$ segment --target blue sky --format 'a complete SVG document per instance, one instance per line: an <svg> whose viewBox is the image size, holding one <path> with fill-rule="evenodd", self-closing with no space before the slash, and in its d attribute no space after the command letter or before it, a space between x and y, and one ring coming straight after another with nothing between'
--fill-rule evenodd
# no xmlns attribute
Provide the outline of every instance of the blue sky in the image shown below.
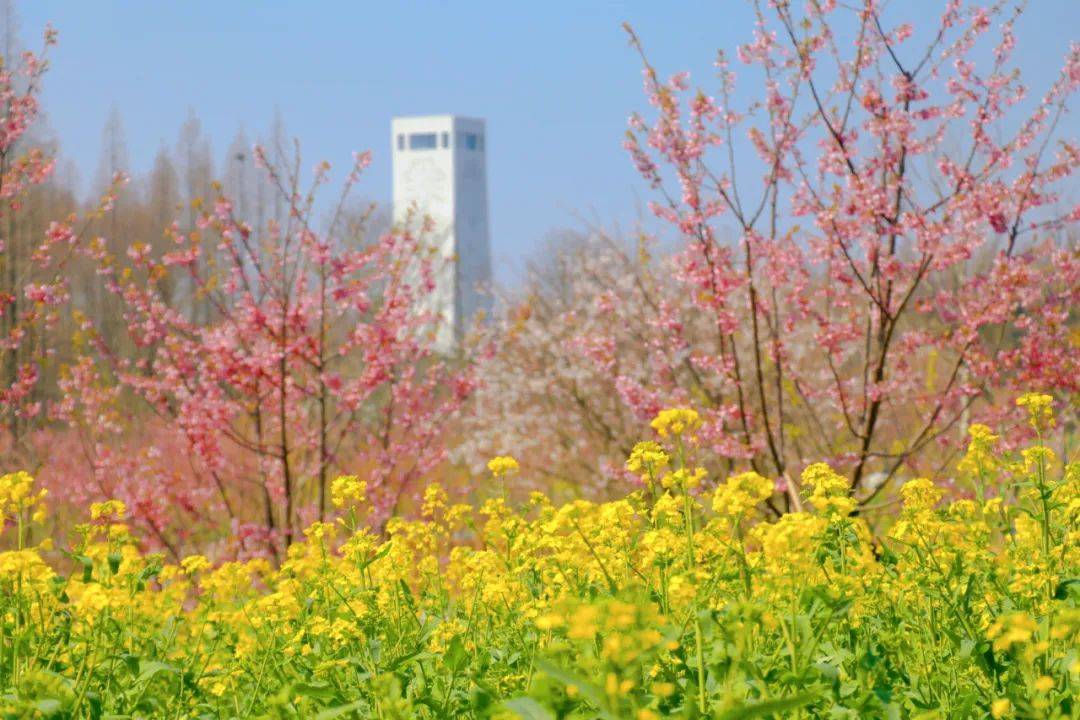
<svg viewBox="0 0 1080 720"><path fill-rule="evenodd" d="M279 107L290 135L300 139L309 166L324 158L343 168L354 150L373 149L376 161L358 190L366 198L389 201L389 118L399 114L457 113L487 118L493 249L497 279L512 283L522 259L537 251L550 229L581 226L580 218L632 226L649 194L636 175L621 144L629 113L645 109L639 65L619 24L629 20L645 42L653 63L665 74L687 68L707 89L716 48L731 49L748 39L754 23L750 5L742 0L702 2L372 2L276 0L249 1L34 0L18 4L23 38L33 48L44 22L52 21L61 34L43 94L49 121L60 141L63 156L74 161L85 184L95 174L105 118L113 106L121 112L134 172L147 171L162 142L172 146L189 107L195 109L212 140L217 163L241 124L250 138L265 132ZM1080 1L1035 0L1019 31L1019 62L1031 81L1059 67L1070 40L1080 39ZM940 1L893 2L893 17L936 18L940 14Z"/></svg>

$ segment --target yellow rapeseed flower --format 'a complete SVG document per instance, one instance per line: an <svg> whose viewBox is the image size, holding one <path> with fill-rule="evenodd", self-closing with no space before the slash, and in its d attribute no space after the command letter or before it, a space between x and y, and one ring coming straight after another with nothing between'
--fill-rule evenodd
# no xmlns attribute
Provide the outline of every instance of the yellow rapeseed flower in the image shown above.
<svg viewBox="0 0 1080 720"><path fill-rule="evenodd" d="M643 482L649 483L656 477L657 473L668 465L670 461L670 457L659 444L654 441L644 441L636 444L632 450L626 464L626 469L631 472L639 474Z"/></svg>
<svg viewBox="0 0 1080 720"><path fill-rule="evenodd" d="M714 510L718 515L726 517L737 517L753 509L773 494L774 486L773 482L753 471L731 476L715 490L712 506Z"/></svg>
<svg viewBox="0 0 1080 720"><path fill-rule="evenodd" d="M122 500L112 499L101 503L93 503L90 507L90 513L91 519L96 520L121 521L126 518L127 512L126 505Z"/></svg>
<svg viewBox="0 0 1080 720"><path fill-rule="evenodd" d="M856 502L849 496L850 482L846 477L838 474L826 463L814 463L806 468L801 475L802 484L812 489L810 500L818 511L824 515L845 517L855 510Z"/></svg>
<svg viewBox="0 0 1080 720"><path fill-rule="evenodd" d="M1009 650L1014 646L1030 642L1039 628L1036 621L1024 612L1014 612L1003 616L990 625L987 631L987 638L993 642L993 650L998 651Z"/></svg>
<svg viewBox="0 0 1080 720"><path fill-rule="evenodd" d="M352 506L361 505L366 502L367 483L354 475L340 476L333 480L331 486L331 503L338 508L342 508L348 505Z"/></svg>
<svg viewBox="0 0 1080 720"><path fill-rule="evenodd" d="M50 566L42 559L37 550L33 549L0 552L0 584L20 581L28 586L36 587L51 579L55 574Z"/></svg>
<svg viewBox="0 0 1080 720"><path fill-rule="evenodd" d="M201 572L210 568L211 564L205 556L201 555L192 555L182 559L180 564L181 568L186 574L191 575Z"/></svg>
<svg viewBox="0 0 1080 720"><path fill-rule="evenodd" d="M45 518L45 499L48 494L47 489L34 490L35 480L29 473L22 471L0 476L0 531L6 519L20 516L24 513L28 514L33 522L42 523Z"/></svg>
<svg viewBox="0 0 1080 720"><path fill-rule="evenodd" d="M998 435L993 434L989 427L976 423L969 426L968 433L971 439L964 457L958 463L957 469L960 474L977 478L982 474L994 469L999 462L995 454L995 447L1000 438Z"/></svg>
<svg viewBox="0 0 1080 720"><path fill-rule="evenodd" d="M972 426L969 456L977 460L978 488L997 488L997 497L967 501L921 477L902 485L903 511L876 534L865 519L848 517L854 506L849 479L820 462L802 472L811 511L789 512L773 520L756 512L775 490L773 480L749 471L725 477L708 499L684 490L704 482L705 472L685 451L698 422L674 409L658 424L656 441L635 445L625 467L673 490L602 501L580 498L562 503L535 493L526 504L493 497L478 507L452 504L440 485L429 485L411 516L378 517L378 523L360 522L355 504L369 505L366 484L353 475L334 479L330 496L342 517L331 524L316 522L264 559L242 560L256 545L221 544L172 564L144 549L120 502L94 504L90 523L67 525L68 554L57 553L26 520L44 507L32 478L23 472L0 478L0 507L7 527L26 529L12 550L0 553L0 623L18 651L19 678L0 705L5 715L29 717L40 697L56 698L70 710L81 676L87 693L120 699L132 687L163 716L189 716L195 706L220 715L239 707L267 715L292 702L294 714L315 717L343 700L297 690L303 683L329 689L353 688L362 705L377 696L386 717L415 717L430 687L446 687L463 659L496 703L524 692L534 671L533 699L551 713L595 713L597 701L617 717L657 720L704 698L707 716L747 697L737 678L697 685L693 665L736 653L757 678L788 671L784 647L806 635L837 656L839 680L870 693L876 678L845 661L857 639L893 647L897 667L925 668L923 677L959 687L990 687L970 658L937 641L943 637L981 637L1007 665L977 710L995 718L1059 713L1075 673L1079 673L1080 611L1072 601L1080 509L1080 465L1053 461L1041 444L1025 455L1028 466L1046 466L1037 483L1013 480L1025 466L1020 453L994 456L996 437L986 426ZM175 683L163 673L151 682L110 659L134 653L200 673L191 683ZM547 684L535 659L548 658L590 685ZM468 715L469 695L450 692L441 716ZM967 592L965 613L937 612L954 591ZM495 458L490 470L497 478L518 471L516 460ZM356 657L370 658L382 653L376 672L357 674ZM758 688L765 698L783 690L770 680ZM904 632L933 621L934 633ZM901 674L897 691L910 694L912 686ZM405 675L427 678L423 684L400 682ZM178 537L184 549L204 537ZM384 661L398 663L399 672L382 672ZM817 709L828 714L834 701L826 697ZM821 612L836 602L843 612Z"/></svg>
<svg viewBox="0 0 1080 720"><path fill-rule="evenodd" d="M905 510L911 512L930 510L939 502L943 494L941 490L934 485L928 478L918 478L907 482L901 487L900 492Z"/></svg>
<svg viewBox="0 0 1080 720"><path fill-rule="evenodd" d="M423 496L422 515L427 518L434 518L439 511L447 509L448 495L439 483L433 483L426 488Z"/></svg>
<svg viewBox="0 0 1080 720"><path fill-rule="evenodd" d="M702 422L700 416L695 410L688 408L673 408L660 411L656 417L651 421L651 426L662 438L687 436L691 437L701 426Z"/></svg>
<svg viewBox="0 0 1080 720"><path fill-rule="evenodd" d="M1048 447L1040 445L1036 445L1025 449L1021 451L1025 472L1032 473L1040 470L1045 471L1055 464L1057 460L1056 454Z"/></svg>
<svg viewBox="0 0 1080 720"><path fill-rule="evenodd" d="M1030 426L1039 432L1054 426L1055 422L1053 411L1053 397L1046 394L1032 392L1021 395L1016 401L1016 405L1026 409Z"/></svg>
<svg viewBox="0 0 1080 720"><path fill-rule="evenodd" d="M488 462L487 466L494 478L509 477L518 473L520 469L519 464L516 459L511 456L496 456Z"/></svg>
<svg viewBox="0 0 1080 720"><path fill-rule="evenodd" d="M698 487L707 474L707 472L704 468L698 467L693 469L687 468L680 468L672 472L666 473L661 479L661 485L666 489L675 489L688 490Z"/></svg>

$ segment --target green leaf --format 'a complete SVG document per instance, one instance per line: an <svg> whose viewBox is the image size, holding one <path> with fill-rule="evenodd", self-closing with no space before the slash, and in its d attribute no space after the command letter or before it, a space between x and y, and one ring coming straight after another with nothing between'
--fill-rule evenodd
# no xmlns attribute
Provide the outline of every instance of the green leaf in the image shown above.
<svg viewBox="0 0 1080 720"><path fill-rule="evenodd" d="M574 686L586 700L590 702L596 709L599 716L608 720L617 720L616 716L605 709L604 702L604 694L598 686L571 672L565 670L544 658L538 658L536 662L537 667L552 678L566 686Z"/></svg>
<svg viewBox="0 0 1080 720"><path fill-rule="evenodd" d="M834 663L822 660L814 663L814 667L820 671L823 676L831 680L839 678L840 668Z"/></svg>
<svg viewBox="0 0 1080 720"><path fill-rule="evenodd" d="M63 708L61 701L53 698L45 698L36 701L35 706L36 711L45 717L50 717L61 712Z"/></svg>
<svg viewBox="0 0 1080 720"><path fill-rule="evenodd" d="M455 636L451 641L443 657L445 663L452 672L457 673L467 665L469 654L465 648L460 636Z"/></svg>
<svg viewBox="0 0 1080 720"><path fill-rule="evenodd" d="M126 653L118 657L123 662L129 673L134 676L138 674L140 665L140 660L138 656L130 653Z"/></svg>
<svg viewBox="0 0 1080 720"><path fill-rule="evenodd" d="M393 672L397 670L408 662L426 654L423 647L418 647L398 657L388 664L385 669L388 672Z"/></svg>
<svg viewBox="0 0 1080 720"><path fill-rule="evenodd" d="M518 697L503 702L501 707L512 712L524 720L555 720L555 716L535 700L528 697Z"/></svg>
<svg viewBox="0 0 1080 720"><path fill-rule="evenodd" d="M326 700L335 698L337 695L337 689L328 682L302 682L294 684L293 689L293 695L299 695L304 697L321 699Z"/></svg>
<svg viewBox="0 0 1080 720"><path fill-rule="evenodd" d="M474 712L480 715L480 717L486 717L489 715L485 711L490 707L494 700L494 694L478 683L474 683L469 692L469 703Z"/></svg>
<svg viewBox="0 0 1080 720"><path fill-rule="evenodd" d="M899 559L896 553L886 544L882 543L879 547L879 559L882 565L889 566L894 566L898 563Z"/></svg>
<svg viewBox="0 0 1080 720"><path fill-rule="evenodd" d="M404 579L400 579L399 584L402 594L402 598L406 605L408 606L409 610L415 614L416 610L416 606L411 589Z"/></svg>
<svg viewBox="0 0 1080 720"><path fill-rule="evenodd" d="M798 694L784 698L773 699L745 705L727 710L715 715L715 720L744 720L750 718L756 718L801 708L817 699L816 694L807 692Z"/></svg>
<svg viewBox="0 0 1080 720"><path fill-rule="evenodd" d="M328 709L321 712L315 715L315 720L328 720L342 716L364 707L367 705L366 701L358 700L348 704Z"/></svg>
<svg viewBox="0 0 1080 720"><path fill-rule="evenodd" d="M140 673L136 681L138 683L147 682L159 673L166 672L175 674L179 671L173 666L159 661L139 662Z"/></svg>
<svg viewBox="0 0 1080 720"><path fill-rule="evenodd" d="M362 571L372 564L388 555L391 549L391 543L386 543L376 554L358 565L358 569Z"/></svg>
<svg viewBox="0 0 1080 720"><path fill-rule="evenodd" d="M1080 590L1080 578L1069 578L1060 582L1057 586L1054 593L1054 599L1061 600L1067 599L1070 589L1075 588Z"/></svg>
<svg viewBox="0 0 1080 720"><path fill-rule="evenodd" d="M73 558L81 564L83 573L82 582L87 583L91 582L93 571L93 562L91 558L81 555L77 555Z"/></svg>

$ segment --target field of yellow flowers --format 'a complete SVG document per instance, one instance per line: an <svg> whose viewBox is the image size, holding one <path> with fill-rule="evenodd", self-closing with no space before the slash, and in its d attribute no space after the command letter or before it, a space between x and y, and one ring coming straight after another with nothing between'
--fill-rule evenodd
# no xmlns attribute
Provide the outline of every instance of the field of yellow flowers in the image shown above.
<svg viewBox="0 0 1080 720"><path fill-rule="evenodd" d="M805 510L770 519L760 510L775 484L751 472L726 478L711 493L698 492L705 473L694 463L696 412L673 408L652 422L659 441L639 443L626 464L643 478L644 490L614 502L555 505L539 493L523 508L497 496L478 507L450 503L439 486L428 488L420 520L393 519L380 536L368 529L364 481L344 476L332 484L337 521L311 525L278 569L261 560L214 565L197 555L175 565L139 550L119 501L95 504L67 550L28 542L48 512L44 494L24 472L0 478L0 509L10 550L0 554L0 715L6 718L554 718L651 719L669 717L935 718L1078 717L1080 682L1080 464L1062 462L1039 440L1017 455L1000 451L991 429L976 425L958 472L971 483L975 498L943 503L942 491L923 478L901 486L902 508L888 530L876 537L855 510L847 480L822 463L809 466L800 479ZM1036 432L1054 422L1047 395L1022 397ZM513 482L518 463L505 456L490 462L495 487Z"/></svg>

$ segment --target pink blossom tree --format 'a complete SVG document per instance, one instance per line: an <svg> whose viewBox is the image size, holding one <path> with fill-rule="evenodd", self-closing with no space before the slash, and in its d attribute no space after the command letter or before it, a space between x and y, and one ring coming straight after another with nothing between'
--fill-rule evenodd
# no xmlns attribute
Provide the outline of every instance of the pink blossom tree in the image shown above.
<svg viewBox="0 0 1080 720"><path fill-rule="evenodd" d="M996 5L988 10L949 2L937 23L917 34L908 24L887 28L879 2L840 7L834 1L756 3L758 22L752 43L737 49L748 80L764 89L743 107L736 103L735 74L725 53L718 55L716 94L691 90L686 73L664 81L645 59L644 88L654 111L632 117L625 143L638 170L657 193L651 210L676 231L681 248L672 258L639 258L615 245L568 254L558 289L538 276L498 329L500 351L484 363L475 456L509 450L508 427L537 447L527 474L605 483L649 419L663 406L693 404L708 418L700 438L712 451L717 475L743 465L779 480L774 509L783 511L801 466L824 458L852 474L860 499L867 504L898 473L945 474L969 423L979 419L1000 427L1017 392L1035 388L1068 396L1079 389L1074 310L1080 297L1080 265L1076 241L1080 206L1068 206L1067 190L1080 160L1080 148L1064 135L1067 103L1080 84L1080 47L1071 48L1063 71L1049 78L1042 96L1029 100L1011 61L1017 15ZM529 407L555 405L550 417L529 415Z"/></svg>
<svg viewBox="0 0 1080 720"><path fill-rule="evenodd" d="M484 331L495 350L477 361L483 381L472 398L472 412L466 414L460 451L480 473L489 458L510 452L526 469L513 485L520 493L536 489L562 494L601 497L626 489L622 466L646 425L640 415L647 408L662 409L675 388L692 388L696 371L679 345L663 339L664 325L675 318L680 335L690 346L706 341L707 329L675 276L673 264L648 236L639 236L637 247L628 247L626 240L593 228L586 233L562 232L543 251L544 262L530 267L522 289L504 294L505 314ZM629 391L638 389L631 404L620 388Z"/></svg>
<svg viewBox="0 0 1080 720"><path fill-rule="evenodd" d="M431 353L435 318L423 310L425 297L433 290L432 255L424 241L425 224L398 228L370 241L355 234L366 218L346 218L347 198L371 156L358 154L324 232L316 230L317 190L327 182L329 165L320 164L308 189L301 188L299 150L291 167L274 167L256 147L258 162L288 205L287 217L255 229L236 216L231 202L222 196L199 214L198 229L184 234L175 224L170 233L175 248L156 257L145 242L130 243L123 258L102 251L96 258L107 288L122 301L133 354L110 348L87 317L84 328L94 353L73 366L65 378L65 399L55 415L78 429L89 466L81 491L89 495L120 495L133 505L137 517L162 544L174 550L198 538L193 533L229 520L236 543L231 552L282 551L302 524L326 514L328 483L336 473L359 473L367 479L379 516L385 518L418 491L417 480L445 460L447 421L473 387L470 369ZM179 273L211 309L211 322L199 324L170 302L165 287L174 287ZM143 410L122 401L125 395L143 400Z"/></svg>
<svg viewBox="0 0 1080 720"><path fill-rule="evenodd" d="M688 241L680 260L680 275L695 304L714 324L711 347L689 347L691 364L722 379L721 389L706 392L712 422L704 437L725 447L737 440L746 463L791 482L792 470L814 455L845 464L867 499L906 464L918 468L920 453L932 443L950 441L971 413L995 413L993 401L1024 387L1074 393L1080 368L1069 335L1080 287L1077 246L1065 233L1080 220L1080 206L1066 207L1062 193L1080 163L1080 147L1061 134L1068 101L1080 85L1080 46L1073 45L1062 69L1036 101L1026 102L1026 90L1011 62L1018 11L948 2L937 25L917 35L909 23L888 28L876 1L843 8L832 1L758 3L754 41L738 49L738 60L763 83L763 95L744 108L734 105L735 74L724 52L717 58L718 94L691 93L685 73L664 82L646 60L645 86L655 117L633 116L626 144L639 171L660 195L652 208ZM737 242L723 243L719 223L735 226ZM622 392L632 406L639 390L630 383ZM855 43L840 41L850 31Z"/></svg>
<svg viewBox="0 0 1080 720"><path fill-rule="evenodd" d="M14 218L31 188L44 182L53 170L54 162L41 148L28 145L24 140L39 113L40 80L47 68L46 50L55 43L56 34L50 27L44 34L44 50L39 54L25 52L18 67L0 67L0 229L0 378L0 420L5 430L0 448L8 450L22 437L26 423L41 412L41 404L33 395L42 374L42 363L48 360L41 337L58 323L57 309L68 298L61 264L67 253L68 238L59 233L50 233L33 252L27 252L13 241Z"/></svg>

